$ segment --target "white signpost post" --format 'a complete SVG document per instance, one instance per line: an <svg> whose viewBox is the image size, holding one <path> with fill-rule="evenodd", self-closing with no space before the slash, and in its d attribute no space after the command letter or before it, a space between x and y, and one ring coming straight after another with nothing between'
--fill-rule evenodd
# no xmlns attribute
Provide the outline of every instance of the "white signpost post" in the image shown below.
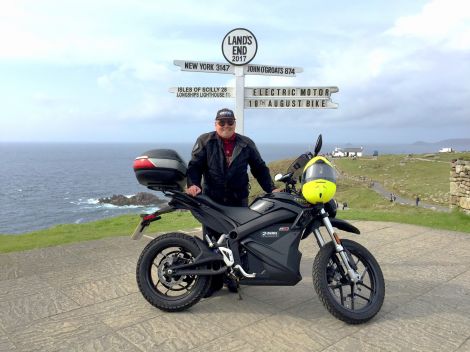
<svg viewBox="0 0 470 352"><path fill-rule="evenodd" d="M174 60L174 64L180 67L182 71L231 74L235 74L235 89L231 87L178 87L170 88L169 91L180 98L236 98L235 115L237 119L237 133L244 134L244 108L289 108L326 109L337 108L338 105L330 100L332 93L338 92L338 88L333 86L329 87L245 87L245 75L261 75L295 77L297 73L303 72L302 67L293 67L249 64L256 55L258 47L256 38L251 31L243 28L236 28L225 35L222 44L222 53L228 63L222 63L178 60Z"/></svg>

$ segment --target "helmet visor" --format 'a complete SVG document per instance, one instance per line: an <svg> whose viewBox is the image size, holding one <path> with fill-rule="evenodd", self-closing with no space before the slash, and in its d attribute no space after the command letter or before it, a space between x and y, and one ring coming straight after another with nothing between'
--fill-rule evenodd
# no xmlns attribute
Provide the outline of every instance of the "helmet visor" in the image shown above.
<svg viewBox="0 0 470 352"><path fill-rule="evenodd" d="M330 181L336 184L337 175L336 177L336 172L333 167L325 163L320 161L313 164L306 169L304 174L303 181L305 183L313 180L322 179Z"/></svg>

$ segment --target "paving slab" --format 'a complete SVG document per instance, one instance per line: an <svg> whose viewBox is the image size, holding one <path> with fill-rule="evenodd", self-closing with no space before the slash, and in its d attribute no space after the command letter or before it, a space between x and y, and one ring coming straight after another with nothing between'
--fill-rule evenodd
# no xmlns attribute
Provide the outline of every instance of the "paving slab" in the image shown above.
<svg viewBox="0 0 470 352"><path fill-rule="evenodd" d="M229 334L222 337L213 340L195 349L191 350L193 352L248 352L256 352L260 350L254 345L249 343L245 340L241 339L237 336Z"/></svg>
<svg viewBox="0 0 470 352"><path fill-rule="evenodd" d="M212 321L204 319L190 311L173 314L165 314L138 324L116 331L119 335L132 343L144 351L187 351L197 347L220 336L227 334L228 330Z"/></svg>
<svg viewBox="0 0 470 352"><path fill-rule="evenodd" d="M250 297L246 295L247 288L243 293L244 300L232 299L234 295L225 290L219 292L209 299L205 299L201 302L193 307L191 311L203 319L209 321L213 322L222 327L227 331L235 331L271 316L278 312L281 308L262 301ZM227 299L230 299L230 304L227 304Z"/></svg>
<svg viewBox="0 0 470 352"><path fill-rule="evenodd" d="M142 350L137 347L115 333L114 332L97 338L90 339L84 342L77 342L71 343L54 351L59 352L116 352L141 352Z"/></svg>
<svg viewBox="0 0 470 352"><path fill-rule="evenodd" d="M330 345L330 341L318 332L313 326L302 319L286 314L280 314L269 317L249 326L247 326L233 333L237 337L255 345L259 351L321 351Z"/></svg>
<svg viewBox="0 0 470 352"><path fill-rule="evenodd" d="M60 289L64 294L72 299L81 306L93 305L102 302L116 298L125 296L138 291L135 281L135 274L130 273L120 275L112 276L82 283L67 286Z"/></svg>
<svg viewBox="0 0 470 352"><path fill-rule="evenodd" d="M0 330L0 351L16 351L16 348L6 334L1 328Z"/></svg>
<svg viewBox="0 0 470 352"><path fill-rule="evenodd" d="M468 338L457 350L457 352L466 352L470 351L470 338Z"/></svg>
<svg viewBox="0 0 470 352"><path fill-rule="evenodd" d="M383 308L372 321L361 325L348 325L334 318L322 305L313 288L311 274L313 260L318 250L313 237L301 242L302 261L300 268L303 280L293 287L242 286L243 301L225 289L200 302L187 311L179 313L165 313L148 304L138 290L135 278L135 267L140 253L149 240L132 241L126 236L0 255L0 351L260 351L460 351L470 351L470 234L430 229L418 226L385 222L352 221L362 231L360 236L340 232L342 237L353 239L367 247L380 263L385 277L386 293ZM200 229L192 229L191 233L198 234Z"/></svg>
<svg viewBox="0 0 470 352"><path fill-rule="evenodd" d="M71 346L79 346L86 345L90 340L97 339L112 333L112 329L105 324L93 317L83 317L79 319L56 319L49 317L41 320L36 320L25 324L9 333L8 335L18 351L54 351L62 349L66 350Z"/></svg>
<svg viewBox="0 0 470 352"><path fill-rule="evenodd" d="M61 292L55 289L45 289L31 295L24 296L20 296L16 298L0 302L0 326L7 332L23 326L29 322L38 320L75 309L80 307L77 303Z"/></svg>

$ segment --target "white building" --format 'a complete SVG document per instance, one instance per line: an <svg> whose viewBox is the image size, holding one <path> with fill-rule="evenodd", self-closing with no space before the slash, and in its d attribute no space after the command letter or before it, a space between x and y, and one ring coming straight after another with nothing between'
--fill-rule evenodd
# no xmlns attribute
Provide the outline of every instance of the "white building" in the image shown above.
<svg viewBox="0 0 470 352"><path fill-rule="evenodd" d="M442 153L450 153L455 151L452 148L448 147L444 147L440 149L439 152Z"/></svg>
<svg viewBox="0 0 470 352"><path fill-rule="evenodd" d="M362 157L363 155L363 147L347 148L341 148L335 147L335 148L332 153L333 158L334 157Z"/></svg>

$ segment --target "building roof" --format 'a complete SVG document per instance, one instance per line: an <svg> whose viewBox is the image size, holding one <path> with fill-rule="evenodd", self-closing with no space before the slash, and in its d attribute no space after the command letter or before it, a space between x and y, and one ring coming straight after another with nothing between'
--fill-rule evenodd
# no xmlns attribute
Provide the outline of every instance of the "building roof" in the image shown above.
<svg viewBox="0 0 470 352"><path fill-rule="evenodd" d="M335 148L335 151L348 152L361 152L363 151L363 147L351 147L349 148Z"/></svg>

